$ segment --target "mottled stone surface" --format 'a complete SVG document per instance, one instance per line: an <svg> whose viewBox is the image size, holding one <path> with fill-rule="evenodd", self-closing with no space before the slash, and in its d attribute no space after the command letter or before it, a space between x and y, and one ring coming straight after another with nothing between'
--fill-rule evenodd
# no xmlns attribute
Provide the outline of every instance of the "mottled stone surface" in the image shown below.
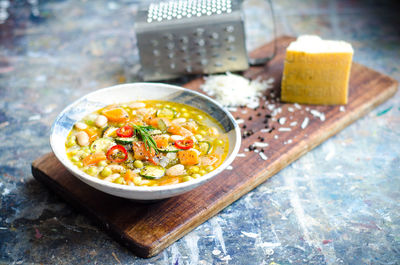
<svg viewBox="0 0 400 265"><path fill-rule="evenodd" d="M39 156L50 151L48 136L50 127L57 114L72 101L93 90L118 83L138 80L138 55L132 26L139 6L147 1L122 0L118 1L61 0L55 1L26 0L14 1L0 0L0 263L17 264L257 264L400 264L400 98L399 94L294 163L153 258L147 259L138 258L94 226L89 219L81 215L32 178L30 163ZM400 80L400 52L399 7L389 1L323 1L313 0L299 1L284 0L275 2L279 33L293 35L313 33L326 38L343 39L351 42L356 50L354 60ZM253 0L245 2L247 42L249 51L272 39L272 28L266 2Z"/></svg>

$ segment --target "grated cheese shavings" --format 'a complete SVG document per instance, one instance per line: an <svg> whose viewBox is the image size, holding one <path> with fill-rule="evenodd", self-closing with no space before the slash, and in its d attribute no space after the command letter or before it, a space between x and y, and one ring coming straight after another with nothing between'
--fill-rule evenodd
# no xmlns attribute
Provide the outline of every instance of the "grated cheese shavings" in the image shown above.
<svg viewBox="0 0 400 265"><path fill-rule="evenodd" d="M281 132L287 132L292 130L290 129L292 128L282 127L277 130Z"/></svg>
<svg viewBox="0 0 400 265"><path fill-rule="evenodd" d="M259 97L261 97L263 92L272 87L274 80L272 77L267 80L256 79L251 81L241 76L228 72L224 75L214 75L205 78L205 82L200 88L209 95L214 97L219 103L225 107L246 106L250 108L255 108L259 106Z"/></svg>

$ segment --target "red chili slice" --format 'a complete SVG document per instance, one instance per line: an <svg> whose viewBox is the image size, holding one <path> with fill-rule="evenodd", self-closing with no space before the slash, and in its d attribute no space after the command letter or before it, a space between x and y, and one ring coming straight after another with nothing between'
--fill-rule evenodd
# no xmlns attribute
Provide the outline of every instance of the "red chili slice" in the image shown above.
<svg viewBox="0 0 400 265"><path fill-rule="evenodd" d="M117 129L116 134L120 137L132 137L134 133L134 131L132 127L128 125L124 125L126 126L120 127L121 128Z"/></svg>
<svg viewBox="0 0 400 265"><path fill-rule="evenodd" d="M174 144L177 148L185 150L189 149L193 147L194 143L192 139L185 139L181 140L178 140L174 142Z"/></svg>
<svg viewBox="0 0 400 265"><path fill-rule="evenodd" d="M107 151L106 155L107 159L113 162L120 163L125 161L128 157L128 153L126 149L123 146L119 145L114 145Z"/></svg>

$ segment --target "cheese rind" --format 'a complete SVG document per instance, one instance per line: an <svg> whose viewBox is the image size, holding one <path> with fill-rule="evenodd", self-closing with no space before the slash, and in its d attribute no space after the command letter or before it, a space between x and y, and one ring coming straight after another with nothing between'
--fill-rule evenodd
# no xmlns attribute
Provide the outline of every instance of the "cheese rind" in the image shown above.
<svg viewBox="0 0 400 265"><path fill-rule="evenodd" d="M346 104L348 96L348 86L353 53L351 45L342 41L337 41L323 40L316 36L301 36L296 41L291 43L287 49L282 80L281 93L281 97L282 101L310 104L322 104L326 105L341 104Z"/></svg>

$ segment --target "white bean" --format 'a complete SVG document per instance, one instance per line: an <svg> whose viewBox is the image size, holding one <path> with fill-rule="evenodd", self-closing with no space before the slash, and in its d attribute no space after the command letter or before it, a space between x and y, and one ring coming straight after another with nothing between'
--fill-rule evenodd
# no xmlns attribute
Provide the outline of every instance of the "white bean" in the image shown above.
<svg viewBox="0 0 400 265"><path fill-rule="evenodd" d="M145 103L139 102L134 102L130 104L129 107L133 109L136 109L143 108L147 105Z"/></svg>
<svg viewBox="0 0 400 265"><path fill-rule="evenodd" d="M87 133L83 131L80 131L75 134L77 141L80 146L88 146L89 144L89 137Z"/></svg>
<svg viewBox="0 0 400 265"><path fill-rule="evenodd" d="M124 171L124 167L120 165L109 165L106 167L110 168L113 172L119 172Z"/></svg>
<svg viewBox="0 0 400 265"><path fill-rule="evenodd" d="M108 121L107 117L104 116L104 115L100 115L96 118L95 123L95 125L100 128L101 128L105 127Z"/></svg>
<svg viewBox="0 0 400 265"><path fill-rule="evenodd" d="M117 174L113 174L103 179L103 180L111 182L115 181L116 179L120 177L120 174L116 173Z"/></svg>
<svg viewBox="0 0 400 265"><path fill-rule="evenodd" d="M209 129L209 133L211 136L215 136L214 137L219 135L219 132L217 128L215 127L210 127Z"/></svg>
<svg viewBox="0 0 400 265"><path fill-rule="evenodd" d="M186 174L186 172L184 166L182 164L179 164L175 165L166 170L166 175L171 176L178 176Z"/></svg>
<svg viewBox="0 0 400 265"><path fill-rule="evenodd" d="M173 142L174 141L183 140L185 138L183 136L179 135L171 135L170 138Z"/></svg>
<svg viewBox="0 0 400 265"><path fill-rule="evenodd" d="M88 127L87 124L81 122L77 122L76 124L75 122L75 127L80 130L83 130L87 128Z"/></svg>
<svg viewBox="0 0 400 265"><path fill-rule="evenodd" d="M174 124L178 124L178 125L183 123L187 121L186 120L185 118L179 118L172 120L173 125Z"/></svg>

